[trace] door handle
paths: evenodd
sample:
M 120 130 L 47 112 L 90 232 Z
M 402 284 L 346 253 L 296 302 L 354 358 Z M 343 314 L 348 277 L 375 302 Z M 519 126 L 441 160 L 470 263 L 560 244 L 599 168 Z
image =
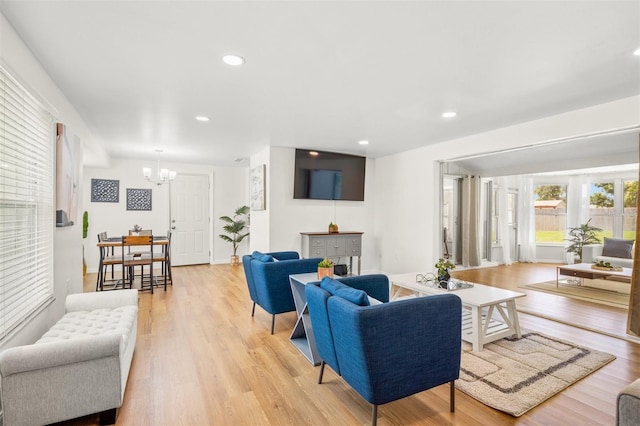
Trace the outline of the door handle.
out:
M 174 230 L 177 228 L 174 226 L 172 226 L 171 229 Z

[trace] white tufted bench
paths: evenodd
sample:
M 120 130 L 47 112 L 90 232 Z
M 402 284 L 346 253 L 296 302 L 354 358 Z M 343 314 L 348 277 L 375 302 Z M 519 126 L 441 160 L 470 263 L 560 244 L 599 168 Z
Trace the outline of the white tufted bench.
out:
M 68 296 L 65 305 L 65 315 L 55 324 L 34 344 L 11 348 L 0 353 L 0 383 L 4 425 L 46 424 L 79 417 L 94 413 L 101 413 L 101 423 L 115 423 L 116 411 L 122 404 L 126 384 L 135 346 L 137 331 L 138 290 L 119 290 L 106 292 L 77 294 Z

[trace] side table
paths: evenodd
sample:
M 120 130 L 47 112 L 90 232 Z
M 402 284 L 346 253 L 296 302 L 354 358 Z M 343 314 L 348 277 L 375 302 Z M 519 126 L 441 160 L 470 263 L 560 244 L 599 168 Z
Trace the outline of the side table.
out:
M 320 364 L 321 360 L 318 354 L 314 337 L 311 321 L 308 310 L 305 290 L 305 286 L 310 283 L 319 281 L 316 272 L 312 273 L 294 274 L 289 276 L 290 284 L 298 318 L 291 334 L 290 340 L 293 344 L 314 366 Z

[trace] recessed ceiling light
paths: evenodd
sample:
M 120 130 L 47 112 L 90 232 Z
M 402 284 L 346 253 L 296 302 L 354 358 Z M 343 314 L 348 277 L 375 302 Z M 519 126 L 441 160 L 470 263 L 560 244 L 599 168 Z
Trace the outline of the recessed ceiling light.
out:
M 361 145 L 368 145 L 369 143 L 369 141 L 365 140 L 360 140 L 359 143 Z
M 310 150 L 309 155 L 314 156 L 318 156 L 319 154 L 319 153 L 315 151 L 311 151 Z
M 222 61 L 228 65 L 237 66 L 241 65 L 245 63 L 245 59 L 243 57 L 236 55 L 226 55 L 222 57 Z
M 210 118 L 205 116 L 196 116 L 195 118 L 197 121 L 206 122 L 210 121 Z
M 449 111 L 442 114 L 442 117 L 447 118 L 452 118 L 456 116 L 457 114 L 457 113 L 453 111 Z
M 633 54 L 637 56 L 640 56 L 640 48 L 639 48 L 635 50 Z

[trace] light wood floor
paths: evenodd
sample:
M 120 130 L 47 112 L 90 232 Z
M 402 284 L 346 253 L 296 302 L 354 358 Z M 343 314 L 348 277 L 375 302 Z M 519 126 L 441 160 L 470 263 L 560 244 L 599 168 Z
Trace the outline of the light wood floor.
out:
M 369 423 L 371 410 L 369 405 L 328 367 L 323 384 L 317 385 L 318 367 L 313 367 L 288 340 L 296 318 L 295 313 L 277 315 L 275 335 L 269 335 L 271 316 L 257 306 L 255 317 L 251 317 L 251 305 L 242 268 L 225 265 L 204 265 L 173 268 L 174 285 L 165 292 L 160 288 L 153 296 L 148 292 L 140 292 L 138 338 L 124 401 L 116 424 L 125 425 L 352 425 Z M 614 354 L 617 359 L 519 418 L 515 418 L 490 408 L 456 390 L 456 413 L 449 413 L 447 385 L 380 406 L 378 425 L 613 425 L 615 421 L 615 404 L 617 392 L 640 375 L 640 344 L 627 341 L 528 314 L 520 313 L 521 326 Z M 602 328 L 611 334 L 624 333 L 627 311 L 532 291 L 524 291 L 528 296 L 518 300 L 519 308 L 594 328 Z M 471 281 L 514 289 L 523 284 L 555 279 L 555 265 L 515 265 L 455 272 L 454 276 Z M 89 416 L 65 424 L 96 425 L 97 416 Z M 93 291 L 95 276 L 90 274 L 85 281 L 86 291 Z

